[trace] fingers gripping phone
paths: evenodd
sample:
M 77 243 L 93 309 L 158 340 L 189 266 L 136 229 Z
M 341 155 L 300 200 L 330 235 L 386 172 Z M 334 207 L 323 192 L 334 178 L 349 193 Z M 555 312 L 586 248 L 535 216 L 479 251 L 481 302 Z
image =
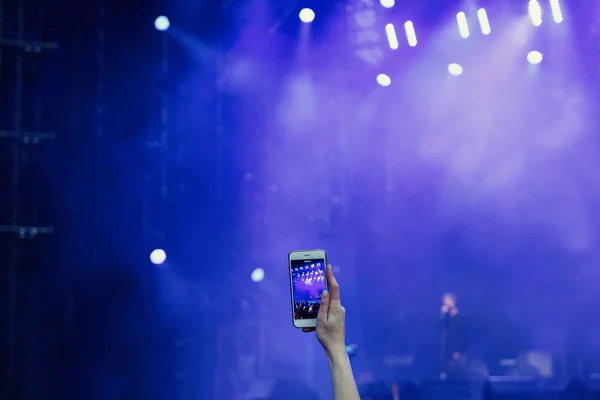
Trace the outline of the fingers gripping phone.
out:
M 326 273 L 327 258 L 325 250 L 307 250 L 305 251 L 293 251 L 289 253 L 288 257 L 293 324 L 298 328 L 315 328 L 320 304 L 321 293 L 328 288 Z

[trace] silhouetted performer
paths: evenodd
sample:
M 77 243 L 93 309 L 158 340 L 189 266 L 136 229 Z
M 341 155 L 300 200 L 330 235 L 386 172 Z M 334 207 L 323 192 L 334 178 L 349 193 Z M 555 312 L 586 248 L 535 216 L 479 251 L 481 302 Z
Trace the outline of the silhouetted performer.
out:
M 464 318 L 459 312 L 456 302 L 456 296 L 451 293 L 446 293 L 442 298 L 442 305 L 439 317 L 440 342 L 441 346 L 440 351 L 440 366 L 441 372 L 440 377 L 443 379 L 455 379 L 466 378 L 467 371 L 466 348 L 466 330 Z

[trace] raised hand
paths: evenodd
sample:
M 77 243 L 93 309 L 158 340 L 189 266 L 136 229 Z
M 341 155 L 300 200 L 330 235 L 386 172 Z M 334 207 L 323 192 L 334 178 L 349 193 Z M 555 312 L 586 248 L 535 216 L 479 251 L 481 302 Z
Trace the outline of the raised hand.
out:
M 328 284 L 330 291 L 323 291 L 321 298 L 321 304 L 317 318 L 317 325 L 316 330 L 318 339 L 324 348 L 326 352 L 330 355 L 336 352 L 345 352 L 345 309 L 341 304 L 339 284 L 333 274 L 332 268 L 329 264 L 326 268 L 326 275 Z M 303 328 L 303 332 L 311 332 L 315 330 L 314 328 Z

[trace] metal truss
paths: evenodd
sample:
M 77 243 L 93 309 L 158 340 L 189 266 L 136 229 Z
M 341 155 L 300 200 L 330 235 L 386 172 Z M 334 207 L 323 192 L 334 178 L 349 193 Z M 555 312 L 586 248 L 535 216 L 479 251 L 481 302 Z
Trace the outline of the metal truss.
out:
M 35 280 L 26 278 L 24 260 L 32 255 L 26 254 L 35 237 L 53 234 L 53 226 L 40 221 L 39 204 L 42 200 L 41 196 L 37 196 L 34 189 L 37 185 L 37 154 L 44 143 L 55 139 L 56 133 L 42 129 L 41 75 L 40 70 L 44 56 L 58 48 L 58 43 L 43 41 L 39 16 L 44 14 L 42 0 L 32 2 L 27 0 L 0 0 L 0 100 L 2 107 L 0 118 L 0 256 L 4 262 L 0 275 L 2 276 L 2 321 L 6 334 L 1 337 L 0 346 L 2 353 L 2 398 L 36 398 L 34 383 L 37 372 L 37 333 L 38 329 Z

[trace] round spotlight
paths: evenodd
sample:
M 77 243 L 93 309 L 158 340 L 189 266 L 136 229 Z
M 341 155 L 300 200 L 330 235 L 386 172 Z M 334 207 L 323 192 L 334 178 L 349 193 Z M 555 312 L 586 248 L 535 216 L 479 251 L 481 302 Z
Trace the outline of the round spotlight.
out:
M 309 8 L 305 8 L 300 11 L 299 16 L 300 20 L 304 23 L 310 23 L 314 21 L 315 17 L 315 12 L 311 9 Z
M 391 79 L 388 75 L 384 74 L 379 74 L 377 77 L 377 83 L 381 86 L 386 87 L 390 85 L 391 83 Z
M 380 0 L 380 4 L 384 7 L 386 8 L 390 8 L 394 7 L 395 3 L 395 0 Z
M 150 257 L 151 262 L 155 265 L 159 265 L 163 264 L 166 260 L 166 253 L 164 250 L 160 249 L 156 249 L 151 252 Z
M 543 58 L 543 56 L 541 52 L 537 51 L 530 51 L 527 56 L 527 59 L 530 64 L 535 64 L 533 65 L 539 64 L 542 62 Z
M 463 72 L 463 67 L 456 63 L 450 63 L 448 67 L 448 71 L 451 75 L 456 76 L 458 76 L 462 74 Z
M 264 279 L 265 271 L 261 268 L 257 268 L 253 270 L 251 274 L 251 280 L 254 282 L 259 282 L 263 280 Z
M 156 18 L 154 25 L 157 30 L 161 31 L 165 31 L 170 27 L 170 23 L 169 19 L 165 16 L 160 16 Z

